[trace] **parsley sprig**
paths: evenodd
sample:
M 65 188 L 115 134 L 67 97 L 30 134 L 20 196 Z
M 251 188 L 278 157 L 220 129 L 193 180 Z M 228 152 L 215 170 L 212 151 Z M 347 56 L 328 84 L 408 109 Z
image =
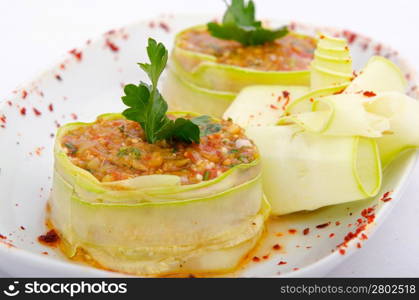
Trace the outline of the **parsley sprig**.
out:
M 255 8 L 253 0 L 248 1 L 247 6 L 243 0 L 232 0 L 230 5 L 227 5 L 227 9 L 223 17 L 222 24 L 211 22 L 207 24 L 208 31 L 215 37 L 226 40 L 234 40 L 240 42 L 243 46 L 258 45 L 266 43 L 282 37 L 289 33 L 286 26 L 273 30 L 263 28 L 261 22 L 255 20 Z
M 158 43 L 150 37 L 148 41 L 147 53 L 151 63 L 139 63 L 139 66 L 146 72 L 152 84 L 150 85 L 141 81 L 139 85 L 129 84 L 124 87 L 125 94 L 121 99 L 129 108 L 123 111 L 123 115 L 128 119 L 140 123 L 145 133 L 145 136 L 148 143 L 154 143 L 160 140 L 178 140 L 189 143 L 199 143 L 200 139 L 200 127 L 191 120 L 183 118 L 178 118 L 174 120 L 169 119 L 166 114 L 168 107 L 167 103 L 157 89 L 158 80 L 166 65 L 168 57 L 168 51 L 162 43 Z

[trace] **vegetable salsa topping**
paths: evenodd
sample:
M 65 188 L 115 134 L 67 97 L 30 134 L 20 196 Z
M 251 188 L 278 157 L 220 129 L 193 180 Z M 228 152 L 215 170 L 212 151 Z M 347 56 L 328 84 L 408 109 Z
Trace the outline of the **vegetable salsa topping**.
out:
M 159 174 L 167 174 L 180 176 L 182 184 L 192 184 L 213 179 L 234 166 L 243 163 L 248 163 L 256 159 L 258 154 L 253 142 L 246 138 L 242 128 L 228 120 L 208 124 L 196 121 L 199 117 L 184 116 L 189 120 L 193 120 L 200 125 L 202 135 L 199 144 L 180 141 L 173 142 L 165 140 L 161 140 L 153 144 L 147 142 L 144 131 L 139 123 L 125 119 L 107 120 L 100 120 L 93 125 L 83 126 L 68 133 L 63 137 L 61 143 L 73 163 L 91 173 L 98 179 L 103 182 L 122 180 L 144 175 Z M 167 116 L 173 120 L 172 115 Z M 218 126 L 217 130 L 212 129 Z
M 316 46 L 316 40 L 311 37 L 298 35 L 293 32 L 284 37 L 261 45 L 244 46 L 238 42 L 231 40 L 224 40 L 214 37 L 204 28 L 197 28 L 186 31 L 179 36 L 179 47 L 183 49 L 215 56 L 218 63 L 231 65 L 265 71 L 289 71 L 304 70 L 308 69 L 313 57 Z

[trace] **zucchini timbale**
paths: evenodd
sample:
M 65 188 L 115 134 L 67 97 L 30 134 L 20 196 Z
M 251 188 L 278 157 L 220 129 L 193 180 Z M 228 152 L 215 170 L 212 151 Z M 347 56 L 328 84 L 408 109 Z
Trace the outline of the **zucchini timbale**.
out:
M 316 42 L 315 38 L 289 31 L 286 26 L 276 29 L 263 28 L 261 22 L 255 20 L 254 4 L 251 0 L 246 5 L 243 0 L 233 0 L 227 8 L 221 23 L 210 23 L 186 29 L 176 36 L 170 62 L 170 68 L 163 92 L 169 103 L 175 108 L 179 108 L 221 116 L 240 90 L 246 86 L 260 84 L 281 85 L 299 85 L 308 86 L 310 82 L 309 66 L 313 58 Z
M 163 70 L 167 59 L 167 52 L 163 45 L 150 39 L 148 49 L 151 64 L 140 64 L 151 79 L 152 84 L 126 85 L 123 102 L 130 107 L 121 114 L 100 115 L 94 123 L 71 123 L 60 128 L 56 139 L 54 181 L 51 202 L 51 222 L 63 239 L 62 248 L 70 258 L 79 253 L 109 269 L 142 275 L 182 273 L 199 273 L 228 271 L 236 267 L 257 242 L 263 230 L 264 222 L 269 210 L 262 193 L 259 155 L 252 141 L 245 136 L 243 129 L 228 120 L 220 121 L 207 116 L 181 112 L 166 113 L 167 105 L 156 88 L 158 78 Z

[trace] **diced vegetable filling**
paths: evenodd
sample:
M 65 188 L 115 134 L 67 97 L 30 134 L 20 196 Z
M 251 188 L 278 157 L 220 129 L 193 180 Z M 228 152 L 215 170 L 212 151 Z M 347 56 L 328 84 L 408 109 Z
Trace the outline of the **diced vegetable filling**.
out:
M 206 29 L 193 29 L 185 32 L 180 36 L 178 45 L 182 48 L 188 50 L 215 56 L 219 63 L 244 67 L 265 71 L 289 71 L 304 70 L 308 69 L 316 47 L 316 39 L 306 36 L 301 36 L 291 33 L 284 37 L 262 45 L 252 46 L 244 46 L 235 41 L 218 39 L 210 35 Z
M 256 159 L 258 155 L 255 145 L 245 136 L 242 128 L 228 120 L 220 121 L 221 129 L 217 132 L 201 137 L 200 144 L 179 142 L 168 142 L 164 140 L 151 144 L 146 142 L 144 132 L 137 122 L 124 119 L 101 120 L 92 125 L 84 126 L 69 132 L 62 139 L 61 144 L 67 150 L 67 154 L 75 165 L 88 171 L 101 181 L 106 182 L 128 179 L 143 175 L 160 174 L 167 174 L 180 176 L 182 184 L 192 184 L 213 179 L 234 166 L 243 163 L 248 163 Z

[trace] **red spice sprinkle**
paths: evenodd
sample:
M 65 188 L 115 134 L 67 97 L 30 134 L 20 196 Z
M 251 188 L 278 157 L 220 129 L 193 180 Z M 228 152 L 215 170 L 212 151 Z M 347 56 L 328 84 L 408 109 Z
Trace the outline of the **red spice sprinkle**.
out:
M 362 216 L 367 219 L 368 223 L 369 224 L 373 222 L 375 218 L 374 209 L 375 208 L 369 207 L 371 208 L 364 209 L 361 213 Z
M 346 251 L 343 249 L 339 249 L 339 252 L 341 255 L 345 255 Z
M 60 65 L 60 69 L 63 70 L 65 69 L 65 64 L 63 63 L 61 64 Z
M 269 258 L 269 255 L 265 255 L 261 257 L 266 260 L 267 259 Z
M 358 223 L 358 228 L 354 231 L 356 232 L 349 232 L 344 238 L 344 242 L 337 246 L 339 247 L 343 246 L 346 247 L 349 242 L 354 239 L 361 235 L 360 239 L 363 240 L 369 239 L 368 238 L 363 232 L 366 228 L 367 225 L 363 221 L 361 226 L 361 223 Z M 361 215 L 365 218 L 368 223 L 368 224 L 374 221 L 375 217 L 374 211 L 374 207 L 369 207 L 371 208 L 364 209 L 361 213 Z
M 25 99 L 27 97 L 28 93 L 26 90 L 23 90 L 22 93 L 22 99 Z
M 62 81 L 62 77 L 58 74 L 56 74 L 55 77 L 58 81 Z
M 324 35 L 319 35 L 321 36 L 318 38 L 323 39 L 326 37 Z
M 169 27 L 166 23 L 162 22 L 160 22 L 159 25 L 160 28 L 167 32 L 170 32 L 170 28 Z
M 290 98 L 288 97 L 287 97 L 285 102 L 282 107 L 282 110 L 285 111 L 287 106 L 288 106 L 289 102 L 290 102 Z
M 48 255 L 48 252 L 45 251 L 41 253 L 44 255 Z
M 391 191 L 387 191 L 389 192 L 384 193 L 380 200 L 384 202 L 387 202 L 392 200 L 392 198 L 388 196 L 393 192 Z
M 34 153 L 38 156 L 41 156 L 42 152 L 44 149 L 44 147 L 37 147 L 34 152 L 36 152 Z
M 283 233 L 279 233 L 281 232 L 274 234 L 278 237 L 284 236 L 283 235 Z
M 0 239 L 7 239 L 7 237 L 1 234 L 0 235 Z
M 357 244 L 357 248 L 362 248 L 362 247 L 361 243 L 358 242 Z
M 12 102 L 11 101 L 7 101 L 7 104 L 10 106 L 12 106 Z
M 118 52 L 119 51 L 119 47 L 112 42 L 108 39 L 107 38 L 105 42 L 107 47 L 109 47 L 110 50 L 114 52 Z
M 275 244 L 272 248 L 275 250 L 280 250 L 282 248 L 279 244 Z
M 309 228 L 305 228 L 303 231 L 304 236 L 305 235 L 308 235 L 310 230 Z
M 6 123 L 7 119 L 5 115 L 1 115 L 0 118 L 0 120 L 2 123 Z
M 300 269 L 296 267 L 292 269 L 294 270 L 292 271 L 298 271 Z
M 259 262 L 260 260 L 260 258 L 256 256 L 255 256 L 251 259 L 255 262 Z
M 288 263 L 284 261 L 283 261 L 281 261 L 276 264 L 278 265 L 284 265 Z
M 278 107 L 272 104 L 271 103 L 270 108 L 277 110 L 278 108 Z
M 393 192 L 391 191 L 387 191 L 389 192 L 385 192 L 382 197 L 382 198 L 386 198 Z
M 373 97 L 377 95 L 373 92 L 371 91 L 370 91 L 366 91 L 362 94 L 367 97 Z
M 40 116 L 41 114 L 41 113 L 38 109 L 34 108 L 33 107 L 33 111 L 36 116 Z
M 343 35 L 347 40 L 349 44 L 352 44 L 354 42 L 357 37 L 358 36 L 354 33 L 347 30 L 345 30 L 343 31 Z
M 375 54 L 379 55 L 380 54 L 382 49 L 382 45 L 381 44 L 377 44 L 374 49 L 375 53 Z
M 294 234 L 298 231 L 295 229 L 290 229 L 287 231 L 291 234 Z
M 338 221 L 336 221 L 335 224 L 336 226 L 340 226 L 338 225 L 342 224 Z
M 280 102 L 282 99 L 282 97 L 280 96 L 277 97 L 277 102 Z
M 51 104 L 53 103 L 49 104 L 48 108 L 50 112 L 53 112 L 54 108 L 53 109 L 53 104 Z
M 21 231 L 22 230 L 23 230 L 27 229 L 23 226 L 20 226 Z
M 82 52 L 77 50 L 78 49 L 73 49 L 68 52 L 73 55 L 78 61 L 81 61 L 82 59 Z
M 149 22 L 148 26 L 150 27 L 148 28 L 154 28 L 155 27 L 155 23 L 153 22 Z
M 367 50 L 369 46 L 369 42 L 366 42 L 362 44 L 362 48 L 365 52 Z
M 290 94 L 288 91 L 285 90 L 283 91 L 282 92 L 284 98 L 289 98 Z
M 73 120 L 77 120 L 78 118 L 78 117 L 75 113 L 71 113 L 70 115 Z
M 330 222 L 326 222 L 328 223 L 321 224 L 316 226 L 316 228 L 321 229 L 326 227 L 330 225 L 332 223 Z
M 330 233 L 329 236 L 329 238 L 332 238 L 336 235 L 334 233 Z
M 26 116 L 26 108 L 24 107 L 23 106 L 20 110 L 20 114 L 24 116 L 25 114 Z
M 52 245 L 56 244 L 59 240 L 59 236 L 58 235 L 54 229 L 53 229 L 49 231 L 44 235 L 40 235 L 38 238 L 38 241 L 43 244 Z

